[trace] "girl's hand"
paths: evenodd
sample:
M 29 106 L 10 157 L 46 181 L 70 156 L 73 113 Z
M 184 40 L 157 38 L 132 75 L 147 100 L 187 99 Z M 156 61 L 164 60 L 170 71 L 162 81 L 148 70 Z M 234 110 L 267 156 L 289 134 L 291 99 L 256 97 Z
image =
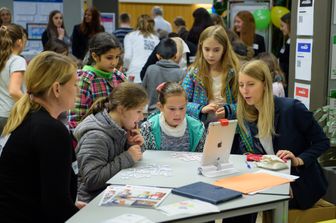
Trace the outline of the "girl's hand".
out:
M 222 119 L 225 118 L 225 111 L 224 107 L 220 107 L 216 110 L 215 114 L 218 119 Z
M 215 112 L 217 110 L 218 106 L 216 103 L 211 103 L 207 105 L 202 108 L 201 113 L 206 113 Z
M 58 35 L 58 39 L 63 40 L 65 33 L 64 29 L 60 27 L 58 28 L 57 29 Z
M 75 206 L 79 209 L 81 209 L 87 205 L 87 203 L 80 201 L 76 201 Z
M 128 137 L 127 135 L 128 144 L 133 145 L 139 145 L 139 146 L 143 145 L 144 141 L 144 139 L 142 135 L 140 133 L 138 129 L 132 129 L 128 131 Z
M 139 145 L 134 145 L 130 147 L 127 151 L 131 156 L 132 158 L 135 162 L 140 160 L 141 158 L 142 160 L 142 154 L 141 149 Z
M 302 159 L 295 157 L 295 156 L 291 151 L 287 150 L 279 150 L 276 155 L 281 159 L 285 161 L 287 161 L 289 158 L 291 161 L 291 165 L 295 167 L 300 165 L 300 160 Z

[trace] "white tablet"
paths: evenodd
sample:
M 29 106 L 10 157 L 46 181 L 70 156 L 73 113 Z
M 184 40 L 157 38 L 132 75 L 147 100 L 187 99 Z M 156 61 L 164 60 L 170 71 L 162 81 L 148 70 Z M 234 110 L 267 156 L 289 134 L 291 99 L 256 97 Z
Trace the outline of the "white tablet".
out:
M 227 120 L 225 119 L 218 122 L 211 122 L 209 125 L 205 143 L 203 151 L 202 161 L 201 165 L 204 166 L 211 165 L 215 165 L 223 163 L 228 163 L 232 145 L 235 133 L 236 132 L 237 120 Z

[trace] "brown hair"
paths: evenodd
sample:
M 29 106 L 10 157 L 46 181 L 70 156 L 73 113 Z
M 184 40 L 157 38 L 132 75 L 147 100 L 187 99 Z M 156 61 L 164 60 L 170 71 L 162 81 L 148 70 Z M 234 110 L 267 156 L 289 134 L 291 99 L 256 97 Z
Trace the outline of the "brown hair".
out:
M 184 96 L 187 101 L 187 96 L 185 91 L 181 85 L 175 82 L 165 82 L 160 85 L 159 85 L 157 89 L 158 95 L 158 100 L 163 106 L 166 102 L 168 97 L 173 96 Z
M 80 25 L 80 31 L 86 35 L 87 35 L 90 37 L 96 34 L 97 33 L 104 31 L 102 28 L 100 20 L 100 14 L 98 10 L 93 7 L 91 7 L 86 9 L 84 14 L 82 22 Z M 90 11 L 92 15 L 92 19 L 90 23 L 86 23 L 85 20 L 85 13 L 88 13 L 86 12 Z
M 15 24 L 11 24 L 4 26 L 4 25 L 0 27 L 0 71 L 2 71 L 5 66 L 6 63 L 12 53 L 13 47 L 14 47 L 17 40 L 22 40 L 25 35 L 23 27 L 19 25 Z
M 141 14 L 137 19 L 137 23 L 136 30 L 139 30 L 144 37 L 149 37 L 147 36 L 153 35 L 155 34 L 154 27 L 154 21 L 150 16 L 146 14 Z
M 223 54 L 221 60 L 221 67 L 223 71 L 229 71 L 229 69 L 233 69 L 236 75 L 238 73 L 239 67 L 239 61 L 232 48 L 231 44 L 225 31 L 223 27 L 216 25 L 218 26 L 211 26 L 205 29 L 201 34 L 199 41 L 195 62 L 193 63 L 193 67 L 197 68 L 198 72 L 197 76 L 204 85 L 208 95 L 208 98 L 211 99 L 213 98 L 212 89 L 212 80 L 209 74 L 210 67 L 206 60 L 204 59 L 202 47 L 205 40 L 209 38 L 214 38 L 217 42 L 223 46 Z M 229 84 L 232 90 L 235 99 L 237 95 L 237 85 L 235 80 L 236 78 L 235 74 L 231 80 L 230 80 Z M 225 98 L 225 88 L 228 76 L 222 79 L 222 86 L 221 95 Z
M 105 109 L 109 112 L 115 110 L 119 105 L 123 107 L 127 110 L 135 108 L 147 102 L 148 100 L 148 96 L 146 91 L 143 87 L 138 84 L 128 82 L 124 82 L 117 87 L 112 90 L 111 94 L 107 97 L 102 97 L 98 99 L 93 103 L 91 107 L 87 113 L 82 119 L 84 119 L 91 114 L 95 114 Z
M 236 15 L 236 17 L 240 18 L 243 22 L 243 24 L 241 32 L 239 33 L 238 33 L 235 28 L 234 31 L 238 34 L 240 38 L 246 45 L 251 46 L 253 45 L 256 27 L 254 18 L 251 12 L 247 11 L 239 11 Z
M 64 18 L 62 12 L 58 10 L 54 10 L 50 12 L 48 22 L 47 28 L 46 28 L 49 39 L 57 39 L 58 37 L 58 33 L 57 28 L 54 23 L 53 21 L 53 17 L 57 14 L 61 14 L 62 18 L 62 23 L 61 28 L 63 28 L 65 33 L 65 36 L 67 36 L 66 29 L 65 31 L 64 24 Z

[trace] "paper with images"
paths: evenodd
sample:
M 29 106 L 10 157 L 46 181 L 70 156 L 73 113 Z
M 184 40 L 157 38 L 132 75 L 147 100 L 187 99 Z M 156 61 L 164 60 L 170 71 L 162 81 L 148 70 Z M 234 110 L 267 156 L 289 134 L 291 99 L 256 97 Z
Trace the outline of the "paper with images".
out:
M 122 206 L 141 207 L 145 207 L 152 208 L 156 207 L 167 197 L 171 190 L 166 188 L 150 187 L 139 186 L 125 185 L 127 186 L 109 185 L 105 190 L 102 198 L 99 204 L 101 206 L 107 206 L 118 205 Z

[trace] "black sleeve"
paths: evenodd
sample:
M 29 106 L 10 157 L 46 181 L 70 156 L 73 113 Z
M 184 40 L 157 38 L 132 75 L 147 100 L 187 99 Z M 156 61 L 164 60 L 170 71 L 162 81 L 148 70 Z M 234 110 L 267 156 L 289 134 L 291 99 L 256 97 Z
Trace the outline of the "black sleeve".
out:
M 64 222 L 78 211 L 78 209 L 75 205 L 75 201 L 72 199 L 70 186 L 72 169 L 72 156 L 71 139 L 69 133 L 63 124 L 57 121 L 51 120 L 46 120 L 50 122 L 43 122 L 34 128 L 34 135 L 38 136 L 39 140 L 35 145 L 39 154 L 40 176 L 41 200 L 42 217 L 48 222 Z
M 83 59 L 81 53 L 82 55 L 80 48 L 80 40 L 81 38 L 79 32 L 79 26 L 77 25 L 75 26 L 74 26 L 72 34 L 72 54 L 79 59 Z M 82 47 L 84 47 L 83 45 Z
M 153 64 L 155 64 L 158 60 L 156 56 L 158 44 L 154 49 L 148 58 L 140 73 L 140 77 L 143 82 L 143 80 L 144 78 L 148 67 Z
M 49 39 L 48 37 L 47 30 L 45 30 L 42 34 L 42 41 L 43 49 L 44 49 Z

